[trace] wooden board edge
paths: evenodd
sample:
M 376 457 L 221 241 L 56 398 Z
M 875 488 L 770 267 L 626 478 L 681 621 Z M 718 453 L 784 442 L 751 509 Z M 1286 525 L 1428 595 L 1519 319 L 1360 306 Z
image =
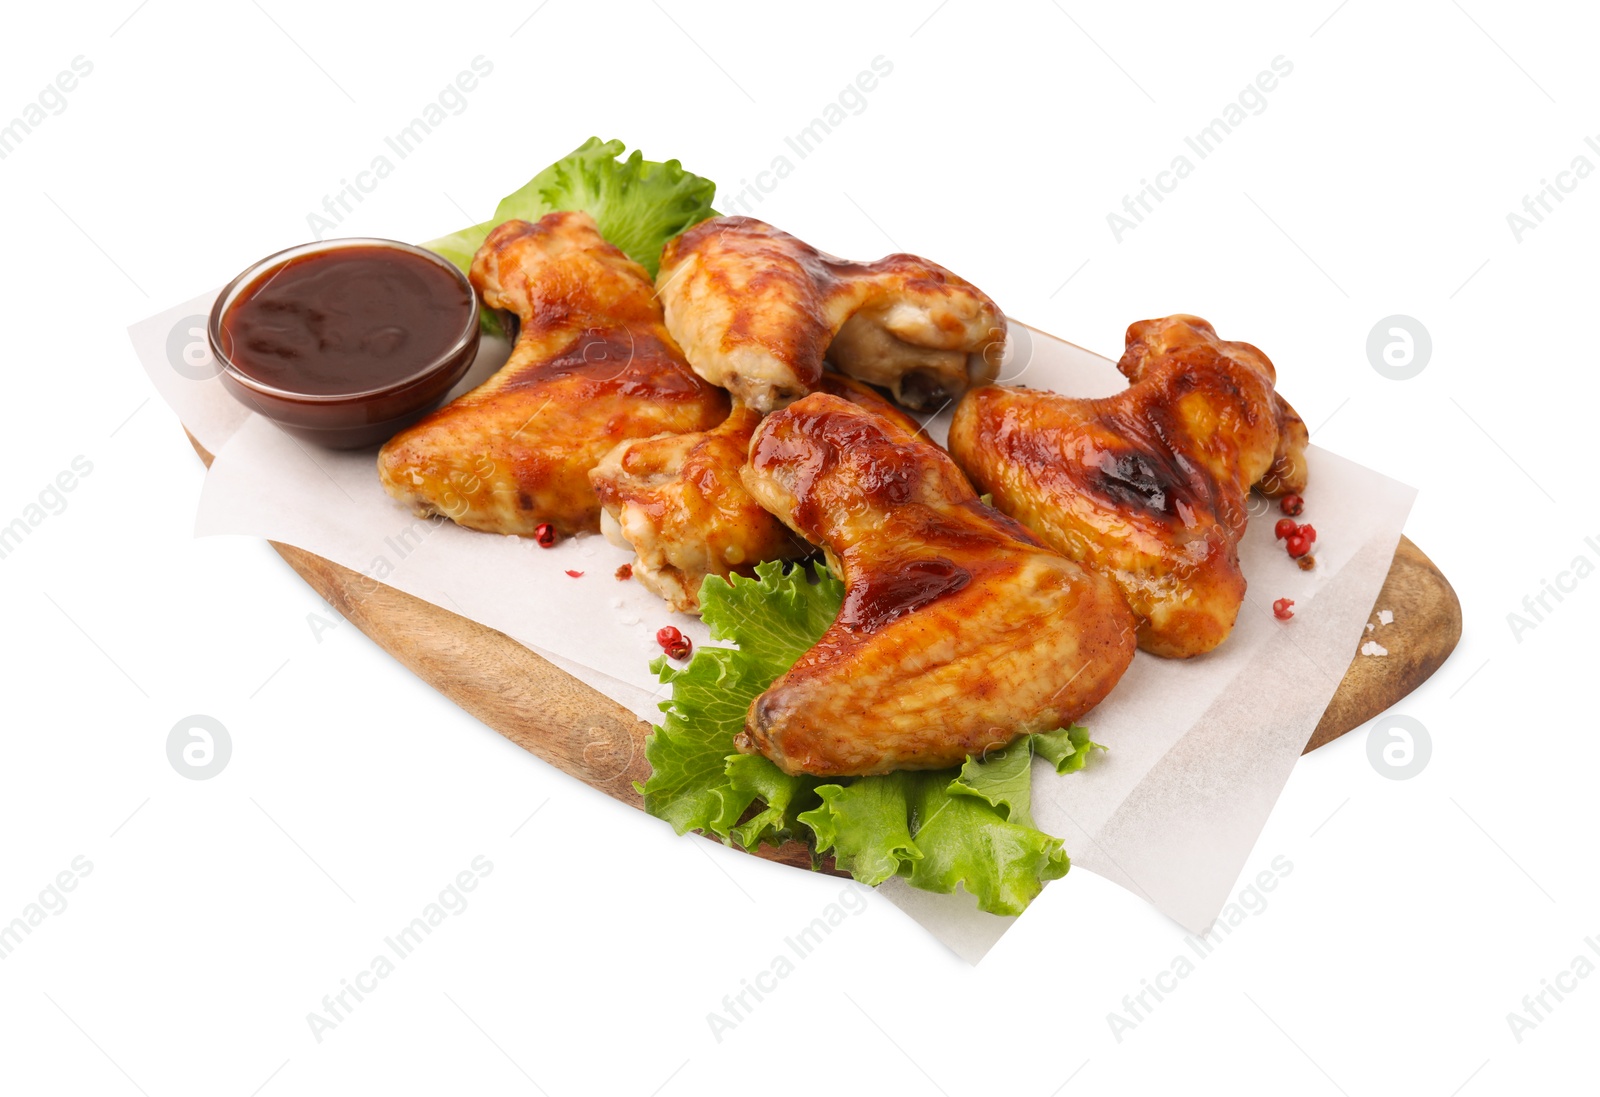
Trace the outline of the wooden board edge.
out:
M 1377 624 L 1361 637 L 1374 640 L 1388 652 L 1383 655 L 1361 655 L 1359 647 L 1305 748 L 1307 753 L 1363 725 L 1404 698 L 1435 673 L 1452 654 L 1462 634 L 1463 621 L 1459 597 L 1438 567 L 1407 537 L 1401 536 L 1386 579 L 1374 604 L 1373 613 L 1386 609 L 1395 617 L 1391 625 Z

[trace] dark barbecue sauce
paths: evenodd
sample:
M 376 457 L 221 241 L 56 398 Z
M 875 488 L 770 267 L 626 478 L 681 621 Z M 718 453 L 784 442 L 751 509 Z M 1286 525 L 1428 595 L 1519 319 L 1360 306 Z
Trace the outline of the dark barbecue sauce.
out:
M 468 292 L 447 271 L 428 259 L 392 248 L 353 245 L 296 257 L 264 274 L 241 294 L 221 321 L 222 346 L 237 369 L 255 381 L 287 392 L 315 396 L 363 393 L 402 381 L 432 364 L 461 339 L 472 305 Z

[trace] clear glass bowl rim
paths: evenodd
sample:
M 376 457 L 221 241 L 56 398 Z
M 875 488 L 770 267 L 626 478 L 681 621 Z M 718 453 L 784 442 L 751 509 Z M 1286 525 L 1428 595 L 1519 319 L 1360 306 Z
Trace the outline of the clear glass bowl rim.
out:
M 356 401 L 397 392 L 422 379 L 462 353 L 477 335 L 480 321 L 477 295 L 465 274 L 450 261 L 427 249 L 397 240 L 374 237 L 342 237 L 303 243 L 269 255 L 246 268 L 222 289 L 212 307 L 207 326 L 207 338 L 213 355 L 232 380 L 247 389 L 264 395 L 301 403 L 339 403 Z M 278 388 L 255 379 L 238 368 L 223 350 L 221 336 L 222 320 L 241 293 L 269 271 L 302 256 L 355 247 L 376 247 L 396 249 L 429 260 L 450 274 L 466 292 L 471 307 L 462 331 L 446 350 L 408 375 L 378 387 L 360 392 L 311 394 Z

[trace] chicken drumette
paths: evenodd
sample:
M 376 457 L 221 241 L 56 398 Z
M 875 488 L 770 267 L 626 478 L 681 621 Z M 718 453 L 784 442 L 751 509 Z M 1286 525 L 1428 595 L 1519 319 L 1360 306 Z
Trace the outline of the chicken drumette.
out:
M 487 306 L 515 313 L 521 329 L 509 361 L 487 382 L 392 438 L 379 453 L 378 466 L 384 489 L 422 515 L 443 514 L 468 528 L 504 534 L 532 534 L 541 522 L 566 532 L 598 529 L 600 505 L 587 474 L 620 440 L 707 429 L 727 418 L 728 395 L 699 378 L 689 367 L 665 326 L 646 270 L 603 239 L 587 212 L 556 212 L 535 223 L 511 220 L 493 230 L 473 261 L 471 278 Z
M 824 551 L 847 589 L 840 615 L 815 646 L 753 703 L 736 744 L 742 752 L 764 754 L 786 772 L 836 776 L 948 767 L 1028 733 L 1063 726 L 1097 704 L 1119 679 L 1133 657 L 1135 621 L 1113 583 L 1044 546 L 1019 524 L 980 502 L 966 478 L 942 450 L 889 419 L 828 394 L 818 392 L 767 418 L 755 434 L 743 480 L 756 501 Z
M 726 420 L 713 430 L 624 442 L 613 448 L 589 475 L 604 508 L 602 529 L 611 541 L 636 552 L 631 575 L 679 611 L 698 613 L 700 585 L 707 575 L 752 574 L 756 563 L 809 556 L 816 550 L 755 501 L 739 477 L 761 414 L 737 403 Z M 921 427 L 876 392 L 837 373 L 826 372 L 820 388 L 890 418 L 913 433 Z
M 995 504 L 1066 555 L 1116 580 L 1139 621 L 1139 647 L 1161 656 L 1184 657 L 1212 650 L 1230 633 L 1247 586 L 1237 559 L 1237 543 L 1247 524 L 1247 495 L 1254 485 L 1271 497 L 1301 491 L 1306 484 L 1306 427 L 1275 389 L 1275 368 L 1263 353 L 1247 343 L 1221 341 L 1209 323 L 1194 316 L 1177 315 L 1131 325 L 1119 368 L 1132 384 L 1123 392 L 1105 399 L 1076 399 L 1047 392 L 991 385 L 968 393 L 957 407 L 950 434 L 950 453 Z
M 935 408 L 973 386 L 988 383 L 997 374 L 1005 339 L 1005 319 L 987 295 L 946 269 L 921 257 L 897 253 L 871 263 L 840 261 L 763 222 L 747 217 L 720 217 L 701 222 L 667 244 L 656 283 L 668 326 L 698 373 L 759 412 L 769 412 L 817 389 L 825 358 L 847 375 L 891 390 L 897 401 L 911 408 Z

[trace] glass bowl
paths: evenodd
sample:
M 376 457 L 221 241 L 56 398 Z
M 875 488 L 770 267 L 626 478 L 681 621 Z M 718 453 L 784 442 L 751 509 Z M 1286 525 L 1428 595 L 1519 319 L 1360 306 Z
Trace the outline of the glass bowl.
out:
M 439 406 L 475 360 L 479 342 L 479 303 L 465 275 L 449 261 L 425 249 L 385 238 L 336 238 L 303 244 L 268 256 L 243 271 L 221 291 L 211 310 L 207 331 L 210 348 L 221 368 L 219 379 L 233 397 L 299 439 L 330 448 L 351 449 L 377 445 Z M 291 381 L 277 376 L 272 384 L 250 374 L 234 356 L 233 341 L 224 323 L 232 309 L 294 261 L 347 249 L 390 249 L 426 260 L 440 270 L 440 289 L 464 290 L 469 305 L 462 317 L 460 331 L 441 352 L 407 352 L 404 346 L 393 355 L 393 375 L 375 384 L 353 385 L 351 391 L 297 391 Z

